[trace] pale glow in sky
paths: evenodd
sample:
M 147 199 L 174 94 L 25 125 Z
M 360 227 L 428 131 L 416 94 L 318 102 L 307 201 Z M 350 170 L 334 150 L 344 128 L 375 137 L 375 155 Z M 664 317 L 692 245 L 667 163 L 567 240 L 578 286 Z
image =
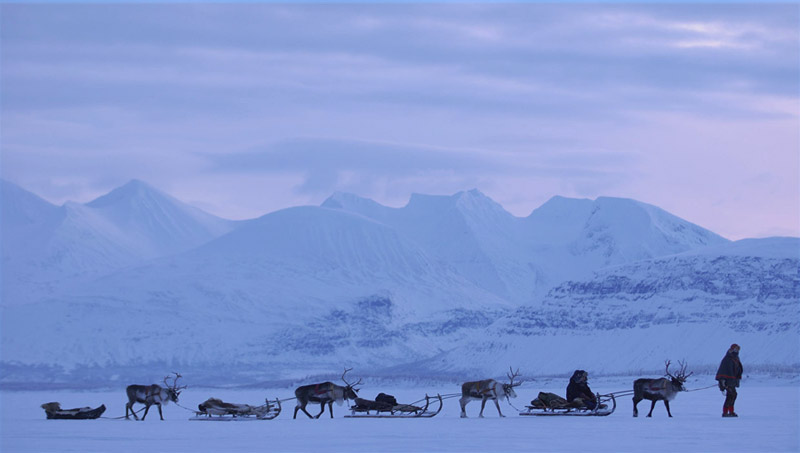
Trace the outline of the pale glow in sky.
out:
M 477 187 L 517 216 L 525 216 L 555 194 L 572 197 L 621 196 L 651 203 L 731 239 L 777 235 L 800 236 L 800 60 L 797 5 L 661 5 L 545 4 L 237 5 L 2 5 L 0 19 L 2 95 L 0 101 L 2 176 L 53 202 L 88 201 L 135 177 L 223 218 L 252 218 L 283 207 L 320 203 L 335 190 L 350 192 L 393 206 L 404 205 L 412 192 L 446 194 Z

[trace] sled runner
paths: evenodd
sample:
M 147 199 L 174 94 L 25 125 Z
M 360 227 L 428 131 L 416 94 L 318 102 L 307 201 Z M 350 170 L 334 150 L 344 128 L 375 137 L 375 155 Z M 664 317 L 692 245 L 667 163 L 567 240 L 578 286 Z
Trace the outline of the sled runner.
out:
M 259 420 L 270 420 L 275 418 L 281 413 L 281 405 L 280 400 L 276 399 L 272 401 L 266 399 L 264 405 L 256 406 L 228 403 L 216 398 L 210 398 L 198 406 L 199 410 L 195 413 L 198 415 L 188 420 L 207 421 L 236 421 Z
M 442 408 L 442 397 L 438 394 L 434 397 L 426 395 L 425 398 L 410 404 L 397 404 L 393 397 L 386 395 L 390 400 L 377 398 L 375 401 L 359 398 L 354 399 L 356 404 L 350 407 L 351 414 L 343 416 L 346 418 L 431 418 L 438 414 Z M 434 409 L 430 406 L 432 399 L 435 405 L 438 401 L 438 406 Z M 425 402 L 424 406 L 418 406 L 414 404 Z
M 68 409 L 61 409 L 59 402 L 51 402 L 50 403 L 42 404 L 41 406 L 46 412 L 47 419 L 97 419 L 106 411 L 106 406 L 102 405 L 96 408 L 87 407 Z
M 590 409 L 584 406 L 577 406 L 554 394 L 550 393 L 540 392 L 538 398 L 532 401 L 519 415 L 524 416 L 607 416 L 614 412 L 616 406 L 616 402 L 613 395 L 603 395 L 597 394 L 597 405 L 594 409 Z

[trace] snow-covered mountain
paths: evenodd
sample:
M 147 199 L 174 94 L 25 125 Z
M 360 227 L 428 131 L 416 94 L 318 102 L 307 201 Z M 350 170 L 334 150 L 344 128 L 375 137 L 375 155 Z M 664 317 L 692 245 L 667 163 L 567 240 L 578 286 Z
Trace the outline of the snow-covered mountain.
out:
M 324 202 L 322 206 L 354 212 L 390 225 L 425 248 L 436 259 L 454 266 L 464 275 L 486 290 L 518 303 L 527 302 L 565 279 L 590 276 L 593 271 L 611 265 L 627 263 L 729 242 L 720 236 L 668 213 L 654 206 L 628 199 L 601 197 L 596 200 L 572 199 L 556 196 L 525 218 L 516 218 L 477 189 L 448 196 L 413 195 L 404 208 L 390 208 L 351 194 L 337 193 Z
M 148 258 L 169 255 L 196 247 L 232 230 L 232 222 L 217 217 L 182 202 L 138 180 L 132 180 L 126 184 L 86 204 L 86 206 L 110 222 L 119 230 L 125 234 L 125 240 L 135 245 L 139 256 Z
M 745 239 L 731 243 L 604 269 L 589 279 L 565 282 L 552 289 L 540 303 L 524 305 L 498 320 L 481 335 L 437 358 L 417 366 L 426 372 L 479 373 L 514 365 L 538 373 L 566 373 L 578 368 L 612 374 L 621 370 L 658 369 L 665 359 L 684 359 L 698 371 L 711 371 L 732 342 L 742 345 L 742 359 L 753 368 L 781 370 L 796 369 L 800 364 L 800 239 L 796 238 Z
M 635 262 L 707 247 L 726 244 L 730 241 L 710 231 L 675 216 L 655 206 L 629 199 L 606 197 L 600 197 L 595 200 L 573 199 L 557 196 L 551 199 L 524 219 L 525 242 L 530 244 L 531 255 L 537 257 L 530 267 L 535 270 L 541 288 L 547 290 L 564 280 L 587 278 L 596 270 L 609 266 Z
M 58 207 L 10 182 L 0 179 L 0 200 L 2 208 L 0 211 L 0 220 L 4 230 L 11 229 L 22 229 L 45 223 L 50 219 L 58 214 Z
M 2 214 L 0 228 L 2 243 L 3 283 L 2 296 L 4 305 L 29 302 L 48 295 L 54 295 L 68 287 L 146 260 L 176 253 L 196 247 L 232 229 L 234 223 L 216 217 L 181 202 L 139 181 L 134 180 L 87 204 L 68 202 L 59 208 L 7 181 L 2 181 Z
M 168 367 L 191 370 L 215 383 L 289 378 L 327 372 L 347 363 L 373 374 L 424 374 L 496 373 L 513 364 L 534 373 L 559 373 L 578 367 L 609 373 L 656 367 L 667 357 L 686 358 L 704 366 L 717 361 L 717 342 L 738 342 L 760 353 L 759 365 L 797 365 L 797 321 L 779 329 L 756 329 L 770 320 L 786 318 L 797 304 L 798 240 L 782 238 L 732 242 L 648 204 L 626 199 L 579 200 L 555 197 L 525 218 L 514 217 L 477 189 L 448 196 L 413 195 L 406 207 L 390 208 L 352 194 L 336 193 L 321 205 L 285 209 L 234 225 L 189 207 L 136 180 L 86 205 L 68 203 L 58 208 L 15 186 L 3 191 L 3 290 L 2 333 L 4 382 L 56 380 L 99 381 L 109 375 L 126 375 Z M 759 321 L 731 324 L 742 312 Z M 27 294 L 24 305 L 6 295 Z M 760 297 L 768 286 L 773 296 Z M 703 340 L 708 349 L 692 346 Z
M 59 363 L 72 367 L 91 357 L 92 363 L 105 367 L 125 366 L 142 361 L 207 363 L 233 363 L 255 367 L 267 360 L 283 363 L 269 377 L 282 377 L 282 369 L 324 369 L 341 364 L 343 356 L 355 361 L 385 365 L 388 360 L 420 359 L 443 346 L 425 337 L 448 323 L 457 322 L 459 328 L 483 327 L 495 317 L 514 307 L 510 303 L 479 288 L 451 268 L 431 260 L 422 249 L 387 226 L 356 214 L 319 207 L 288 208 L 248 222 L 230 233 L 189 252 L 120 271 L 84 285 L 61 297 L 6 310 L 5 317 L 37 319 L 52 335 L 27 335 L 25 329 L 12 326 L 4 331 L 6 350 L 4 360 L 33 363 Z M 94 341 L 68 336 L 86 325 L 86 318 L 98 319 L 92 327 Z M 56 344 L 51 344 L 52 336 L 66 337 Z M 224 342 L 212 340 L 224 334 Z
M 473 190 L 449 196 L 437 196 L 413 194 L 405 207 L 397 209 L 389 208 L 353 195 L 337 193 L 323 203 L 323 207 L 336 208 L 360 214 L 391 226 L 424 248 L 435 259 L 454 267 L 463 275 L 484 289 L 502 297 L 517 301 L 530 297 L 532 285 L 526 275 L 518 275 L 517 268 L 524 268 L 525 254 L 519 250 L 521 234 L 519 221 L 499 205 L 478 191 Z

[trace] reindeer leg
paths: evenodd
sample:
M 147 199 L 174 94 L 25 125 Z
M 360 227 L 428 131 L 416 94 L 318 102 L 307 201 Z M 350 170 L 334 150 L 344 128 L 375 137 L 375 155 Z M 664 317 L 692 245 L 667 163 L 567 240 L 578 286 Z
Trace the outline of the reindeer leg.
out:
M 469 398 L 464 396 L 462 396 L 459 400 L 459 401 L 461 408 L 461 418 L 467 418 L 467 415 L 465 411 L 466 404 L 469 402 Z
M 151 405 L 146 405 L 145 411 L 141 420 L 144 421 L 147 414 L 149 410 L 150 406 Z
M 160 418 L 162 421 L 164 420 L 162 410 L 162 404 L 160 403 L 155 403 L 157 404 L 160 417 Z
M 138 422 L 139 419 L 136 413 L 133 408 L 134 403 L 130 403 L 130 409 L 131 413 Z
M 648 413 L 647 417 L 651 417 L 652 415 L 653 410 L 656 404 L 657 400 L 652 400 L 651 408 L 649 413 Z
M 303 403 L 299 408 L 310 418 L 312 419 L 314 418 L 306 409 L 306 404 L 308 403 Z M 295 416 L 298 408 L 298 407 L 296 407 L 295 412 Z
M 486 402 L 488 398 L 484 397 L 483 396 L 481 408 L 479 415 L 479 418 L 483 418 L 483 413 L 485 406 Z
M 332 419 L 334 418 L 332 408 L 333 401 L 330 401 L 328 404 L 330 415 Z
M 638 417 L 638 411 L 637 406 L 641 399 L 637 399 L 636 397 L 633 397 L 633 417 Z
M 498 400 L 496 397 L 494 400 L 494 402 L 498 411 L 499 416 L 501 417 L 505 417 L 501 412 Z
M 325 401 L 321 402 L 321 409 L 320 411 L 314 418 L 318 419 L 321 415 L 323 412 L 324 414 Z
M 669 417 L 673 417 L 672 416 L 670 411 L 669 402 L 668 400 L 664 400 L 664 403 Z

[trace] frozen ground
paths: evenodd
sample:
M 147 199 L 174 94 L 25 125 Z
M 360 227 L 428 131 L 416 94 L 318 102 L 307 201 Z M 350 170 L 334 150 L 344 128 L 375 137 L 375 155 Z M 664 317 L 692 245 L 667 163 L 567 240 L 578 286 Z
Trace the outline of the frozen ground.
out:
M 800 451 L 800 391 L 796 382 L 755 380 L 744 382 L 736 408 L 740 419 L 724 419 L 720 417 L 723 398 L 718 390 L 712 389 L 680 394 L 672 405 L 674 419 L 667 418 L 663 405 L 659 402 L 652 419 L 631 417 L 632 404 L 629 397 L 621 398 L 615 413 L 607 417 L 519 417 L 505 401 L 500 406 L 507 418 L 499 419 L 493 405 L 487 407 L 484 420 L 477 418 L 479 403 L 472 402 L 467 409 L 470 419 L 460 419 L 457 399 L 447 400 L 441 413 L 433 419 L 345 419 L 345 406 L 334 406 L 335 419 L 329 419 L 327 413 L 319 420 L 309 420 L 300 413 L 298 420 L 292 420 L 293 401 L 286 402 L 282 415 L 271 421 L 227 423 L 187 421 L 190 413 L 171 404 L 164 409 L 165 422 L 159 421 L 155 407 L 145 422 L 105 419 L 85 421 L 46 420 L 40 403 L 59 400 L 63 407 L 94 406 L 104 403 L 108 408 L 105 416 L 114 417 L 124 414 L 125 389 L 111 392 L 34 391 L 0 393 L 2 422 L 0 429 L 2 452 L 132 452 L 153 451 L 186 452 L 325 451 L 329 452 L 418 451 L 503 451 L 579 451 L 758 452 Z M 190 408 L 212 396 L 228 401 L 256 404 L 266 398 L 294 396 L 291 389 L 261 390 L 235 390 L 190 388 L 183 392 L 180 403 Z M 436 386 L 429 388 L 363 388 L 362 395 L 371 399 L 381 390 L 396 395 L 401 402 L 409 402 L 428 392 L 455 393 L 459 386 Z M 526 382 L 518 391 L 520 397 L 512 402 L 520 408 L 541 390 L 564 394 L 561 382 Z M 599 392 L 621 391 L 631 387 L 628 378 L 589 383 Z M 689 388 L 699 388 L 711 384 L 707 377 L 689 382 Z M 650 409 L 646 401 L 640 404 L 640 412 Z

